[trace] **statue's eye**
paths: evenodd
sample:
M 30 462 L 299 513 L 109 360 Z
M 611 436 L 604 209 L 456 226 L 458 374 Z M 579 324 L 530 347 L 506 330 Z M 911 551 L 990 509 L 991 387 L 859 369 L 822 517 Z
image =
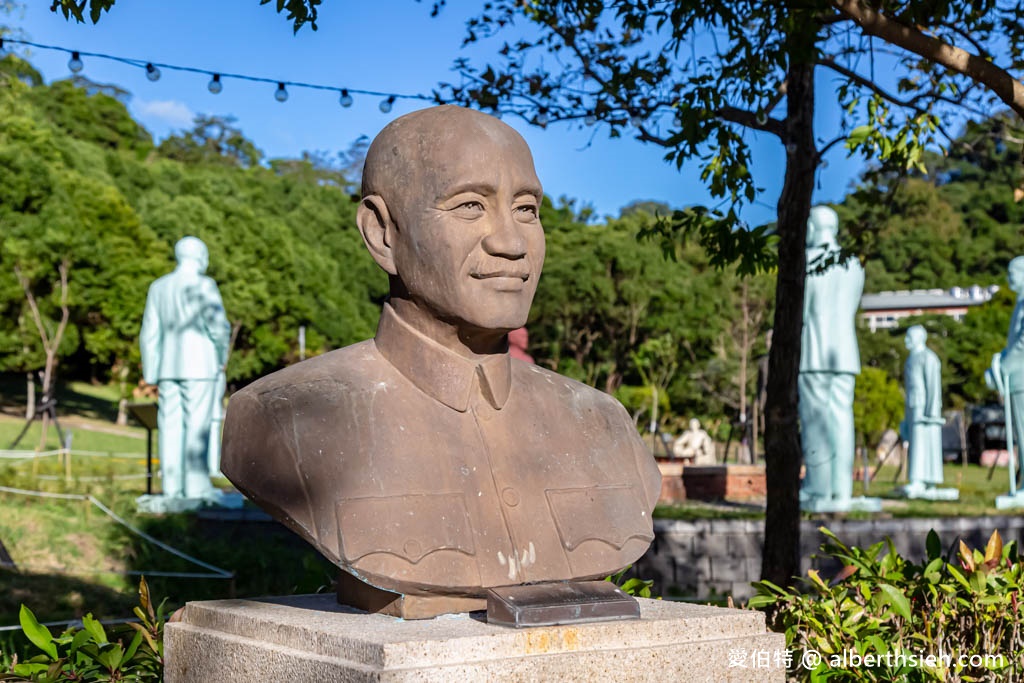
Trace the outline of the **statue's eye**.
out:
M 523 221 L 530 221 L 538 219 L 538 207 L 534 204 L 524 204 L 515 207 L 514 211 L 519 219 Z
M 475 218 L 482 215 L 486 210 L 482 202 L 478 200 L 468 200 L 458 204 L 453 210 L 457 216 L 464 218 Z

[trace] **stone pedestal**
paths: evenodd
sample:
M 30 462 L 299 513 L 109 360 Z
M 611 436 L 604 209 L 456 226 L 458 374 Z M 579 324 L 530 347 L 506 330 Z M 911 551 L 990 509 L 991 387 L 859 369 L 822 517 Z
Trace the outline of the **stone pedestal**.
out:
M 667 680 L 784 681 L 784 636 L 767 632 L 760 612 L 640 599 L 641 620 L 516 629 L 487 624 L 482 613 L 465 613 L 413 621 L 362 612 L 336 604 L 333 594 L 253 600 L 228 600 L 188 603 L 179 622 L 167 624 L 165 636 L 166 683 L 279 681 L 325 683 L 347 681 L 663 681 Z

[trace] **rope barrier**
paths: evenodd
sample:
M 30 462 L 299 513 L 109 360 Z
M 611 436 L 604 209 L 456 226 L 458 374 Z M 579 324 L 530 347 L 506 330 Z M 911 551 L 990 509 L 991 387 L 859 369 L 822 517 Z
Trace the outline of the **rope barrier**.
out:
M 69 500 L 87 501 L 97 507 L 113 520 L 139 537 L 164 550 L 190 563 L 213 572 L 220 578 L 233 578 L 235 574 L 193 557 L 157 539 L 129 523 L 92 495 L 57 493 L 27 490 L 4 486 L 0 486 L 0 492 L 35 497 Z
M 173 572 L 153 570 L 78 569 L 71 567 L 56 565 L 28 564 L 20 564 L 12 562 L 0 561 L 0 567 L 17 571 L 50 572 L 59 572 L 71 575 L 87 575 L 106 574 L 124 576 L 137 576 L 175 578 L 214 578 L 219 579 L 232 578 L 213 573 L 187 572 Z
M 66 630 L 72 628 L 80 629 L 84 626 L 82 620 L 78 619 L 72 619 L 64 621 L 41 622 L 41 625 L 47 627 L 62 627 Z M 105 620 L 99 622 L 105 626 L 118 625 L 132 623 L 141 623 L 139 618 L 128 618 Z M 18 625 L 14 625 L 0 626 L 0 632 L 22 630 L 22 626 Z
M 144 473 L 140 474 L 131 474 L 103 476 L 76 476 L 72 478 L 76 481 L 83 482 L 110 481 L 146 479 L 150 475 Z M 37 479 L 48 481 L 59 481 L 67 479 L 62 475 L 36 475 Z M 154 478 L 158 477 L 159 473 L 154 473 Z

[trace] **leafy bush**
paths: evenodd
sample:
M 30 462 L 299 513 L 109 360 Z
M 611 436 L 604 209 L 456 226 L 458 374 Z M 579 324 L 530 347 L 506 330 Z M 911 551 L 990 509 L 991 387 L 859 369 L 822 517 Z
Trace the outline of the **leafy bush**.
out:
M 0 681 L 30 681 L 34 683 L 55 683 L 62 681 L 160 682 L 163 674 L 163 631 L 165 620 L 164 602 L 154 609 L 146 581 L 142 577 L 139 587 L 140 605 L 133 609 L 140 622 L 115 628 L 109 636 L 103 625 L 89 614 L 82 618 L 82 629 L 69 629 L 55 638 L 46 626 L 40 624 L 31 610 L 22 604 L 19 617 L 24 635 L 43 653 L 20 663 L 16 655 L 6 662 L 0 662 L 5 671 L 0 670 Z
M 604 579 L 614 584 L 627 594 L 635 597 L 652 598 L 653 579 L 643 579 L 636 577 L 626 578 L 626 574 L 630 571 L 633 565 L 629 565 L 617 573 Z
M 1004 545 L 997 531 L 992 534 L 983 552 L 970 549 L 961 541 L 944 556 L 937 533 L 930 531 L 926 540 L 927 560 L 918 565 L 898 555 L 890 539 L 865 549 L 845 545 L 825 528 L 820 529 L 830 540 L 821 547 L 824 553 L 843 563 L 844 569 L 828 584 L 816 570 L 809 570 L 805 593 L 786 590 L 766 581 L 756 583 L 757 593 L 747 605 L 768 610 L 770 628 L 786 634 L 787 645 L 793 652 L 794 671 L 790 672 L 794 680 L 891 681 L 967 681 L 1018 680 L 1024 665 L 1024 601 L 1020 592 L 1024 578 L 1024 563 L 1014 542 Z M 856 661 L 851 652 L 862 658 L 871 653 L 875 662 Z M 999 656 L 997 661 L 981 661 L 985 654 Z M 800 663 L 817 661 L 817 665 L 803 668 Z

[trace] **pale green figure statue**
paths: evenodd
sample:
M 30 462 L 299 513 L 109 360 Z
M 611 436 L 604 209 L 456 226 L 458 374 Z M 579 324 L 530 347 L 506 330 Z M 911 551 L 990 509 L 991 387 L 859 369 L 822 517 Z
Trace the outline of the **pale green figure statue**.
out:
M 823 270 L 819 270 L 826 260 L 838 255 L 840 247 L 837 241 L 838 215 L 828 206 L 816 206 L 811 208 L 807 229 L 807 264 L 800 369 L 798 381 L 802 447 L 805 471 L 800 493 L 801 509 L 817 512 L 881 509 L 878 499 L 852 498 L 855 445 L 853 403 L 855 380 L 861 369 L 855 327 L 855 317 L 864 285 L 864 270 L 856 258 L 836 261 Z
M 927 333 L 924 327 L 916 325 L 909 328 L 905 336 L 905 344 L 910 353 L 904 366 L 905 414 L 900 430 L 903 439 L 908 442 L 908 483 L 901 491 L 905 497 L 944 500 L 956 500 L 959 492 L 953 488 L 937 488 L 943 481 L 942 430 L 945 421 L 942 415 L 941 386 L 941 363 L 937 355 L 926 346 Z
M 1024 506 L 1024 471 L 1024 440 L 1024 362 L 1024 256 L 1019 256 L 1010 261 L 1008 268 L 1008 282 L 1010 289 L 1017 294 L 1017 301 L 1011 319 L 1005 348 L 993 356 L 991 369 L 986 373 L 986 381 L 1003 396 L 1006 416 L 1008 450 L 1010 451 L 1010 494 L 997 497 L 996 508 L 1003 509 Z M 1017 455 L 1013 454 L 1016 446 Z
M 140 510 L 151 512 L 171 512 L 192 509 L 208 504 L 232 504 L 211 483 L 209 452 L 212 419 L 223 394 L 221 378 L 227 355 L 230 329 L 216 282 L 205 275 L 209 260 L 207 246 L 196 237 L 183 237 L 175 246 L 177 269 L 153 282 L 148 291 L 140 338 L 144 381 L 159 388 L 158 419 L 160 465 L 163 495 L 140 497 L 137 502 Z

